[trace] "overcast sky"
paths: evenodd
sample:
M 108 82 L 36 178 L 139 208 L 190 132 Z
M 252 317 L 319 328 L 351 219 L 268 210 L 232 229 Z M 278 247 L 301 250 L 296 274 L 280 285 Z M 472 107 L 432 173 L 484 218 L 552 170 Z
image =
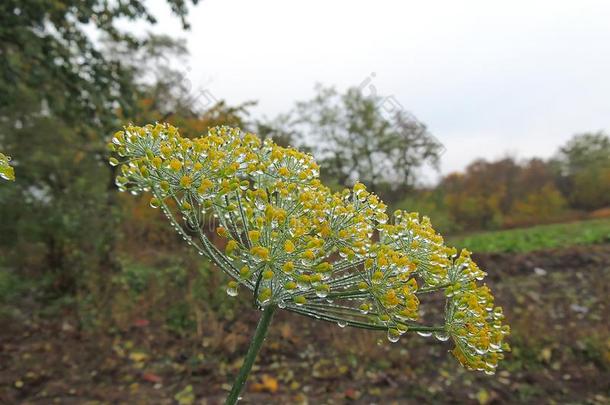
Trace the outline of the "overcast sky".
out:
M 191 55 L 184 69 L 197 88 L 206 89 L 215 97 L 234 104 L 248 100 L 259 100 L 256 115 L 272 117 L 291 108 L 295 100 L 310 99 L 316 82 L 343 88 L 360 84 L 373 74 L 372 83 L 380 96 L 391 96 L 423 122 L 446 147 L 442 160 L 442 173 L 462 169 L 476 157 L 497 158 L 507 154 L 521 158 L 536 156 L 548 157 L 574 133 L 610 129 L 610 1 L 488 1 L 397 1 L 313 0 L 302 1 L 258 0 L 202 0 L 190 13 L 191 32 L 183 32 L 162 0 L 151 1 L 153 11 L 160 21 L 154 31 L 186 38 Z

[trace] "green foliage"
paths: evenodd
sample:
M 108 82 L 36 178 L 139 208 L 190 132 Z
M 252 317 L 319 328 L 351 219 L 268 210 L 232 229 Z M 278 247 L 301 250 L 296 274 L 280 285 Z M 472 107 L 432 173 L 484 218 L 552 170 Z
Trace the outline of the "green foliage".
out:
M 22 283 L 21 279 L 11 272 L 4 268 L 0 268 L 0 303 L 4 303 L 16 297 L 22 290 Z
M 544 225 L 528 228 L 480 233 L 467 236 L 451 238 L 451 242 L 457 246 L 466 246 L 476 252 L 525 252 L 549 248 L 557 248 L 575 245 L 585 245 L 610 242 L 610 219 L 601 219 L 561 224 Z
M 227 298 L 223 285 L 226 285 L 226 276 L 207 262 L 196 264 L 184 253 L 176 256 L 176 251 L 162 253 L 156 253 L 154 262 L 138 260 L 130 256 L 122 256 L 120 269 L 112 275 L 111 287 L 106 293 L 110 295 L 105 302 L 98 292 L 89 296 L 90 300 L 84 303 L 81 318 L 88 318 L 91 326 L 114 326 L 122 329 L 130 326 L 134 319 L 147 319 L 152 323 L 164 325 L 168 330 L 179 335 L 192 334 L 204 328 L 202 316 L 226 319 L 232 319 L 236 305 L 243 304 L 244 300 Z

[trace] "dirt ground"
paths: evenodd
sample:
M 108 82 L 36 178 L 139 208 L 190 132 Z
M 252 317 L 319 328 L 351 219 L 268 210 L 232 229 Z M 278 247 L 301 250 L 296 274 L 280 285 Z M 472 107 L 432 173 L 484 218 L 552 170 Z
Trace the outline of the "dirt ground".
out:
M 513 349 L 494 377 L 464 371 L 448 352 L 451 343 L 413 335 L 392 344 L 382 334 L 315 322 L 291 313 L 278 313 L 243 395 L 243 403 L 262 404 L 342 404 L 384 404 L 469 403 L 478 404 L 547 403 L 610 404 L 610 244 L 516 255 L 478 255 L 477 260 L 489 274 L 488 282 L 495 292 L 497 303 L 503 306 L 513 330 L 510 340 Z M 134 319 L 132 328 L 93 332 L 79 329 L 73 315 L 68 311 L 59 316 L 45 316 L 22 305 L 0 320 L 0 404 L 212 404 L 221 403 L 238 368 L 256 321 L 257 311 L 245 307 L 240 309 L 240 316 L 231 321 L 211 320 L 198 336 L 179 336 L 145 319 Z

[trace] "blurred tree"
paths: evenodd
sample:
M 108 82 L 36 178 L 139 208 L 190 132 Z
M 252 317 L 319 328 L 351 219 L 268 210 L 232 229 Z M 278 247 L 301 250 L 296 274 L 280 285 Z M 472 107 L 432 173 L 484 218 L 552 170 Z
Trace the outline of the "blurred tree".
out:
M 501 227 L 532 224 L 560 219 L 568 205 L 555 186 L 555 177 L 551 165 L 540 159 L 533 159 L 519 163 L 510 157 L 493 162 L 478 160 L 470 164 L 464 173 L 456 173 L 446 176 L 438 186 L 444 195 L 444 201 L 452 219 L 462 227 L 472 229 L 492 229 Z
M 96 0 L 83 2 L 39 0 L 7 0 L 0 3 L 0 147 L 13 155 L 15 165 L 23 176 L 10 190 L 0 190 L 0 242 L 12 245 L 16 265 L 26 266 L 37 246 L 44 245 L 44 270 L 56 272 L 55 284 L 58 291 L 76 291 L 76 275 L 89 269 L 112 268 L 114 263 L 112 252 L 115 223 L 114 193 L 109 193 L 112 177 L 106 161 L 104 146 L 107 135 L 121 124 L 117 109 L 126 117 L 135 114 L 140 94 L 133 64 L 103 50 L 109 43 L 134 51 L 146 45 L 146 41 L 116 27 L 119 20 L 144 20 L 154 24 L 154 18 L 142 1 L 111 2 Z M 187 1 L 167 0 L 170 7 L 186 26 Z M 94 39 L 98 34 L 104 41 Z
M 49 114 L 60 118 L 73 127 L 96 127 L 107 128 L 116 124 L 113 111 L 118 107 L 128 110 L 132 109 L 134 104 L 131 68 L 101 51 L 99 43 L 93 39 L 91 34 L 93 30 L 112 41 L 134 49 L 142 46 L 143 40 L 117 28 L 117 20 L 124 19 L 133 21 L 142 19 L 155 24 L 155 19 L 142 1 L 134 0 L 115 2 L 96 0 L 78 2 L 63 0 L 5 0 L 0 5 L 0 109 L 11 106 L 27 90 L 38 107 L 31 110 Z M 183 0 L 166 0 L 173 12 L 179 17 L 186 29 L 187 2 Z
M 558 220 L 566 209 L 567 203 L 565 199 L 553 183 L 547 183 L 539 189 L 531 192 L 522 198 L 515 201 L 507 219 L 504 225 L 509 227 L 518 226 L 525 226 L 550 222 Z
M 513 159 L 507 158 L 494 162 L 488 162 L 484 160 L 477 160 L 468 166 L 464 174 L 451 174 L 443 179 L 440 186 L 445 191 L 445 202 L 454 220 L 463 226 L 471 229 L 492 228 L 500 227 L 504 219 L 504 214 L 509 210 L 512 203 L 511 193 L 516 190 L 515 181 L 520 168 Z
M 575 208 L 590 210 L 610 206 L 610 137 L 602 132 L 575 135 L 565 146 L 561 147 L 552 161 L 560 177 L 559 183 L 561 189 Z
M 312 100 L 298 103 L 291 113 L 294 132 L 291 137 L 299 143 L 310 147 L 316 154 L 327 177 L 336 178 L 340 185 L 349 185 L 358 180 L 364 183 L 373 191 L 378 191 L 383 183 L 392 190 L 415 184 L 415 170 L 425 164 L 437 166 L 442 147 L 427 130 L 426 126 L 416 120 L 405 111 L 399 109 L 389 114 L 384 114 L 380 107 L 383 100 L 376 95 L 364 96 L 358 88 L 348 89 L 344 94 L 340 94 L 332 87 L 316 86 L 317 94 Z

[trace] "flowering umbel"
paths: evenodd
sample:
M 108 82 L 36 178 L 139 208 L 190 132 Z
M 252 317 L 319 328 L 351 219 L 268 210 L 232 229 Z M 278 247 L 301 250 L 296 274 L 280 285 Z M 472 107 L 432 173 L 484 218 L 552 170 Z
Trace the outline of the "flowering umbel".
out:
M 261 308 L 272 305 L 303 315 L 347 326 L 386 331 L 389 340 L 394 342 L 407 332 L 417 332 L 425 337 L 433 334 L 440 340 L 454 339 L 454 356 L 467 368 L 493 373 L 508 347 L 503 341 L 510 328 L 502 323 L 503 317 L 501 308 L 494 307 L 490 290 L 484 285 L 477 284 L 485 275 L 470 258 L 470 253 L 446 246 L 427 218 L 397 210 L 389 219 L 384 203 L 361 184 L 334 194 L 319 181 L 319 167 L 310 155 L 266 141 L 235 128 L 215 127 L 205 136 L 194 139 L 182 138 L 175 127 L 163 123 L 143 127 L 129 126 L 115 134 L 109 147 L 116 155 L 109 160 L 112 165 L 122 165 L 115 182 L 121 191 L 152 192 L 150 205 L 163 211 L 179 234 L 202 255 L 208 258 L 232 278 L 227 287 L 228 295 L 236 295 L 240 286 L 252 290 L 257 304 Z M 418 323 L 420 297 L 440 290 L 446 295 L 445 320 L 440 325 L 428 326 Z M 214 224 L 217 233 L 227 241 L 224 249 L 214 246 L 203 230 L 210 223 Z
M 15 179 L 14 170 L 12 166 L 10 166 L 10 162 L 11 158 L 1 153 L 0 154 L 0 178 L 5 179 L 3 180 L 14 181 Z

